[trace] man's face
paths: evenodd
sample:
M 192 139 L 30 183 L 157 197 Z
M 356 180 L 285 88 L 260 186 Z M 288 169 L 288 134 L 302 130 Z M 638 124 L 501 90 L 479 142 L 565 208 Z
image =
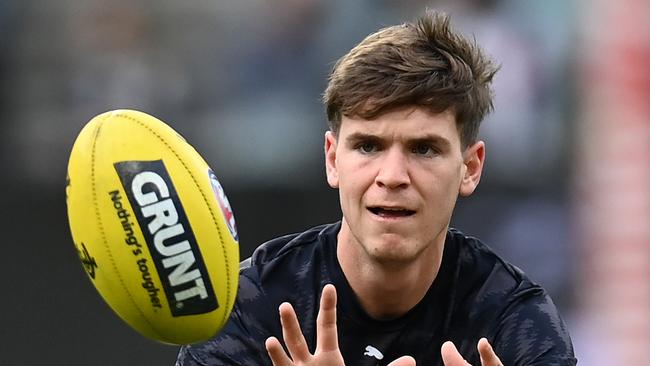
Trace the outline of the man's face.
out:
M 407 107 L 389 111 L 372 120 L 344 117 L 337 137 L 328 132 L 325 139 L 326 166 L 328 183 L 339 190 L 342 211 L 344 217 L 340 237 L 353 245 L 359 245 L 369 257 L 380 262 L 409 262 L 417 259 L 422 252 L 443 242 L 453 209 L 458 195 L 470 195 L 478 183 L 483 163 L 484 146 L 481 141 L 463 151 L 453 112 L 447 111 L 435 114 L 419 107 Z

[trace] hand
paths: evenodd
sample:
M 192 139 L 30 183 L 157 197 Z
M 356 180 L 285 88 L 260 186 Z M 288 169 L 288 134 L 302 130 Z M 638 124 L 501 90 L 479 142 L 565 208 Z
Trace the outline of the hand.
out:
M 282 303 L 279 308 L 283 337 L 290 355 L 286 354 L 278 339 L 270 336 L 265 343 L 266 348 L 274 366 L 308 365 L 313 366 L 323 365 L 330 366 L 344 366 L 344 361 L 338 346 L 338 340 L 336 320 L 336 291 L 334 285 L 328 284 L 323 288 L 317 320 L 317 345 L 314 355 L 310 354 L 306 341 L 303 335 L 295 312 L 290 303 Z M 415 366 L 415 361 L 412 357 L 404 356 L 392 362 L 388 366 Z
M 444 366 L 471 366 L 460 354 L 453 343 L 454 342 L 448 341 L 442 345 L 441 350 Z M 481 338 L 478 343 L 477 348 L 478 349 L 482 366 L 503 366 L 503 365 L 486 338 Z

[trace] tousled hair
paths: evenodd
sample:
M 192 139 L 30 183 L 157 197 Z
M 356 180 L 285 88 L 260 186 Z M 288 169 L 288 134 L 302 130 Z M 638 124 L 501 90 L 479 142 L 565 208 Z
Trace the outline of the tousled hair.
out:
M 425 107 L 436 114 L 449 109 L 454 112 L 462 146 L 467 147 L 476 141 L 481 120 L 493 109 L 491 82 L 498 68 L 481 50 L 474 39 L 470 41 L 452 29 L 448 15 L 428 10 L 416 23 L 407 23 L 382 29 L 368 36 L 339 60 L 333 68 L 323 98 L 327 113 L 330 130 L 338 134 L 343 116 L 371 119 L 390 109 L 405 106 Z

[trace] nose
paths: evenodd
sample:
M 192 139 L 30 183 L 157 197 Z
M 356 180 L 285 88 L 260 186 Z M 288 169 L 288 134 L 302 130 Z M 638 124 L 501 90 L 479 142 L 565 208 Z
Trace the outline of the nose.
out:
M 379 161 L 379 169 L 374 182 L 381 187 L 391 188 L 391 189 L 407 187 L 410 183 L 410 177 L 408 169 L 408 158 L 403 151 L 397 148 L 391 148 L 385 152 L 384 158 Z

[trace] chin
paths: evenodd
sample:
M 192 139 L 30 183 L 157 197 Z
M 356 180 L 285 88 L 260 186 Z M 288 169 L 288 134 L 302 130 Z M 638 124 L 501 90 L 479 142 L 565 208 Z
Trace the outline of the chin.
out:
M 375 243 L 367 248 L 368 255 L 375 261 L 382 264 L 407 264 L 413 262 L 418 258 L 421 251 L 416 244 L 402 237 L 397 238 L 394 234 L 387 238 L 384 236 Z

